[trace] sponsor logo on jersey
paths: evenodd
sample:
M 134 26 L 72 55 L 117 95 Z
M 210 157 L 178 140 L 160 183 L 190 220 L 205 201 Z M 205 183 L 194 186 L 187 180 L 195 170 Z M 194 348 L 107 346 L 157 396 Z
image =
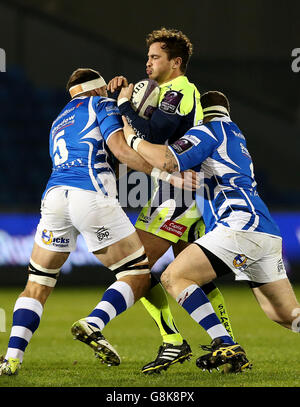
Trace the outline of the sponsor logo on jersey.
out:
M 187 228 L 187 226 L 182 225 L 170 220 L 168 220 L 159 228 L 162 230 L 168 232 L 177 236 L 180 237 L 182 236 Z
M 74 110 L 80 105 L 78 103 L 77 105 L 63 111 L 62 114 L 61 114 L 56 118 L 52 124 L 52 127 L 62 118 Z M 83 103 L 82 101 L 81 103 Z
M 234 267 L 242 271 L 246 269 L 248 265 L 246 263 L 248 259 L 244 254 L 239 254 L 241 255 L 238 255 L 234 258 L 233 263 Z
M 200 144 L 201 142 L 201 140 L 195 136 L 190 134 L 185 134 L 184 137 L 184 139 L 188 140 L 196 146 Z
M 175 114 L 178 107 L 183 97 L 183 92 L 171 90 L 166 92 L 159 106 L 159 109 L 164 112 L 170 114 Z
M 110 112 L 114 111 L 120 113 L 119 110 L 118 106 L 116 105 L 109 105 L 111 106 L 106 106 L 105 108 L 106 112 Z
M 104 227 L 101 227 L 96 233 L 97 237 L 100 242 L 104 239 L 109 239 L 110 237 L 110 233 L 108 229 Z
M 136 135 L 140 138 L 144 139 L 145 137 L 145 135 L 139 130 L 133 126 L 132 121 L 129 117 L 130 116 L 125 115 L 127 116 L 125 116 L 128 123 L 133 129 Z
M 52 136 L 53 137 L 55 136 L 58 131 L 60 131 L 66 127 L 67 127 L 74 124 L 75 122 L 75 115 L 72 115 L 68 117 L 64 119 L 64 120 L 51 130 Z
M 173 143 L 171 146 L 175 151 L 178 155 L 179 155 L 191 149 L 194 145 L 194 144 L 191 140 L 186 138 L 187 137 L 182 137 Z
M 245 139 L 244 135 L 240 132 L 235 132 L 233 129 L 232 132 L 235 136 L 244 140 L 245 140 Z
M 243 156 L 244 154 L 247 158 L 251 159 L 250 153 L 249 152 L 247 148 L 241 143 L 240 144 L 241 149 Z

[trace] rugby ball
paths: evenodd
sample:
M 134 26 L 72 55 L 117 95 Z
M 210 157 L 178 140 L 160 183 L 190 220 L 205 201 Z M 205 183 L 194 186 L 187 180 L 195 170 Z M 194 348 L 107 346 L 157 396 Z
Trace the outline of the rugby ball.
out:
M 138 114 L 141 117 L 145 119 L 149 119 L 158 105 L 160 90 L 159 86 L 157 82 L 151 79 L 143 79 L 134 85 L 133 93 L 131 99 L 131 104 L 133 108 Z

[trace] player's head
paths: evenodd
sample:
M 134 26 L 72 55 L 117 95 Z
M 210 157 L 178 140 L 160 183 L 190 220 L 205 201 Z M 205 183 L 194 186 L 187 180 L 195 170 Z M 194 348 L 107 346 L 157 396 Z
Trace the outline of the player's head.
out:
M 155 80 L 159 83 L 164 83 L 186 72 L 187 66 L 193 50 L 193 46 L 187 36 L 180 31 L 175 29 L 167 29 L 163 27 L 159 30 L 155 30 L 148 34 L 146 41 L 148 48 L 148 58 L 146 66 L 146 71 L 149 77 L 150 78 Z
M 228 100 L 226 96 L 222 92 L 216 91 L 208 91 L 201 96 L 200 100 L 203 111 L 203 122 L 207 121 L 215 117 L 220 117 L 225 116 L 229 117 L 230 111 L 230 105 Z
M 86 95 L 97 96 L 107 96 L 106 83 L 98 71 L 88 68 L 77 68 L 71 75 L 67 83 L 66 88 L 70 94 L 72 98 L 79 96 Z

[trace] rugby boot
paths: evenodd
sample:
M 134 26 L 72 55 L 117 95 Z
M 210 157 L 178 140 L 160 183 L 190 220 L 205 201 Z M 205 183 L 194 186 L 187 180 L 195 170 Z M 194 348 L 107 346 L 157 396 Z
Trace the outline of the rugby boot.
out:
M 220 338 L 215 338 L 209 346 L 205 345 L 201 345 L 202 349 L 210 352 L 200 357 L 196 361 L 196 366 L 203 370 L 207 370 L 211 372 L 213 368 L 219 370 L 219 366 L 224 366 L 224 373 L 237 373 L 241 372 L 246 369 L 251 369 L 252 365 L 247 358 L 244 350 L 237 342 L 233 345 L 224 343 Z
M 0 376 L 3 375 L 9 375 L 9 376 L 13 375 L 17 375 L 21 365 L 19 358 L 8 358 L 8 360 L 6 360 L 3 358 L 1 358 L 0 363 Z
M 182 345 L 175 345 L 168 343 L 163 343 L 159 348 L 157 358 L 153 361 L 149 363 L 142 368 L 142 373 L 147 374 L 159 373 L 163 370 L 166 370 L 172 365 L 178 362 L 182 363 L 186 360 L 190 360 L 192 353 L 191 349 L 187 342 L 184 339 Z
M 117 352 L 108 342 L 103 335 L 99 329 L 88 323 L 85 319 L 81 319 L 72 325 L 71 331 L 74 336 L 74 338 L 86 344 L 93 349 L 96 357 L 100 359 L 102 363 L 109 365 L 119 365 L 121 361 L 120 357 Z

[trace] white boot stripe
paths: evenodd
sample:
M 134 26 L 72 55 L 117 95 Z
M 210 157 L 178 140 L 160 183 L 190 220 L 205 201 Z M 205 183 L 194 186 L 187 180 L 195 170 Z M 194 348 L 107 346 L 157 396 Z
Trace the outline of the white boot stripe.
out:
M 173 349 L 167 349 L 162 353 L 168 352 L 177 354 L 181 352 L 181 350 Z

